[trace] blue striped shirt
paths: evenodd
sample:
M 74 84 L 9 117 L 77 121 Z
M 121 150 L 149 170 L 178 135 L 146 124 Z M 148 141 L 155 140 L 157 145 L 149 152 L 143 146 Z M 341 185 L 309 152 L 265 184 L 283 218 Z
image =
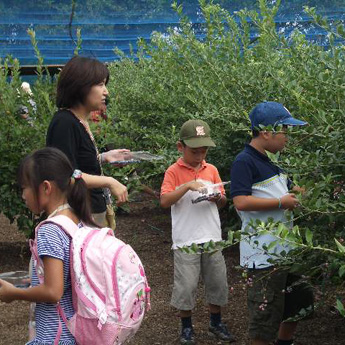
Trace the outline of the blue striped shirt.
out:
M 57 225 L 48 223 L 41 226 L 37 233 L 37 243 L 38 255 L 42 258 L 46 256 L 58 259 L 63 261 L 64 283 L 64 292 L 60 303 L 68 320 L 74 313 L 72 301 L 72 292 L 70 270 L 70 245 L 71 241 L 67 234 Z M 35 312 L 36 324 L 36 336 L 34 340 L 30 341 L 27 345 L 49 345 L 53 344 L 57 334 L 59 322 L 59 316 L 56 308 L 56 304 L 48 303 L 37 303 Z M 61 345 L 75 345 L 76 343 L 74 338 L 67 328 L 62 319 L 61 321 L 63 329 L 59 343 Z M 40 285 L 36 272 L 35 267 L 33 267 L 32 274 L 32 286 Z

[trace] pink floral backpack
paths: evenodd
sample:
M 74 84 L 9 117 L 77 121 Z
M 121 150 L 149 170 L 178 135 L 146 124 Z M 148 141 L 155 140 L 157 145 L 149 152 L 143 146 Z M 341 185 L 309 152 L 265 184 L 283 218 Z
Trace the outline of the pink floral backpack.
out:
M 57 309 L 60 316 L 62 318 L 79 345 L 120 345 L 133 336 L 139 328 L 144 316 L 144 312 L 150 309 L 150 291 L 142 264 L 138 256 L 131 247 L 115 237 L 112 230 L 108 228 L 94 228 L 86 226 L 80 228 L 69 218 L 63 215 L 59 215 L 42 222 L 36 229 L 36 236 L 39 226 L 45 223 L 53 223 L 59 226 L 72 238 L 70 259 L 73 303 L 75 314 L 71 319 L 67 320 L 61 306 L 57 303 Z M 31 242 L 31 249 L 36 270 L 40 283 L 44 280 L 43 264 L 37 253 L 37 245 L 36 240 Z M 59 320 L 59 328 L 54 344 L 58 345 L 62 330 L 62 324 Z

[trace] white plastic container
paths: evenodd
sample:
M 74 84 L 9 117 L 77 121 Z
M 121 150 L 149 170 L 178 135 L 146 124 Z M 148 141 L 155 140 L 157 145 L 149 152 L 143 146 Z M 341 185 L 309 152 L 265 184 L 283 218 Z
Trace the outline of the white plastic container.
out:
M 199 190 L 200 196 L 199 196 L 191 201 L 193 204 L 198 203 L 202 201 L 206 201 L 219 195 L 221 192 L 220 188 L 225 185 L 231 182 L 229 181 L 225 181 L 227 182 L 216 183 L 218 184 L 205 185 L 205 186 L 200 188 Z
M 30 279 L 29 272 L 27 271 L 14 271 L 10 272 L 5 272 L 0 274 L 0 279 L 4 280 L 12 284 L 17 287 L 21 288 L 25 288 L 29 287 L 30 283 Z
M 143 151 L 131 151 L 127 153 L 124 153 L 124 157 L 123 160 L 113 161 L 109 163 L 112 164 L 126 164 L 139 163 L 143 161 L 155 161 L 164 159 L 164 157 L 159 155 L 153 154 L 149 152 Z

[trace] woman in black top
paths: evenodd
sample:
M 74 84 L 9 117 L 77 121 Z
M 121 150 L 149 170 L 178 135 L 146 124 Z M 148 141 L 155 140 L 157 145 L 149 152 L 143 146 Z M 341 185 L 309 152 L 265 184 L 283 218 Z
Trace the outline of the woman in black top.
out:
M 117 198 L 117 202 L 121 203 L 128 200 L 127 188 L 114 178 L 101 175 L 101 164 L 122 159 L 124 154 L 128 150 L 113 150 L 99 154 L 87 120 L 91 111 L 98 110 L 105 102 L 108 92 L 106 85 L 109 79 L 109 72 L 106 66 L 97 60 L 83 57 L 73 57 L 65 66 L 60 74 L 57 87 L 57 95 L 56 104 L 59 109 L 53 118 L 49 126 L 46 139 L 47 146 L 53 146 L 64 152 L 70 160 L 74 168 L 83 171 L 82 177 L 90 190 L 92 210 L 96 222 L 103 226 L 106 224 L 105 212 L 106 204 L 103 188 L 109 188 L 111 194 Z

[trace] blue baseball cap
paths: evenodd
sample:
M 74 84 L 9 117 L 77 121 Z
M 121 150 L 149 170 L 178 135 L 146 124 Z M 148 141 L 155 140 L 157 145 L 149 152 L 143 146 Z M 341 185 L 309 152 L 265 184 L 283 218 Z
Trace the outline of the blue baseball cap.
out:
M 304 121 L 298 120 L 292 117 L 291 113 L 280 103 L 274 102 L 265 101 L 265 102 L 260 103 L 253 108 L 249 115 L 252 130 L 259 127 L 259 125 L 266 126 L 272 125 L 273 126 L 281 125 L 294 126 L 301 126 L 309 124 Z

